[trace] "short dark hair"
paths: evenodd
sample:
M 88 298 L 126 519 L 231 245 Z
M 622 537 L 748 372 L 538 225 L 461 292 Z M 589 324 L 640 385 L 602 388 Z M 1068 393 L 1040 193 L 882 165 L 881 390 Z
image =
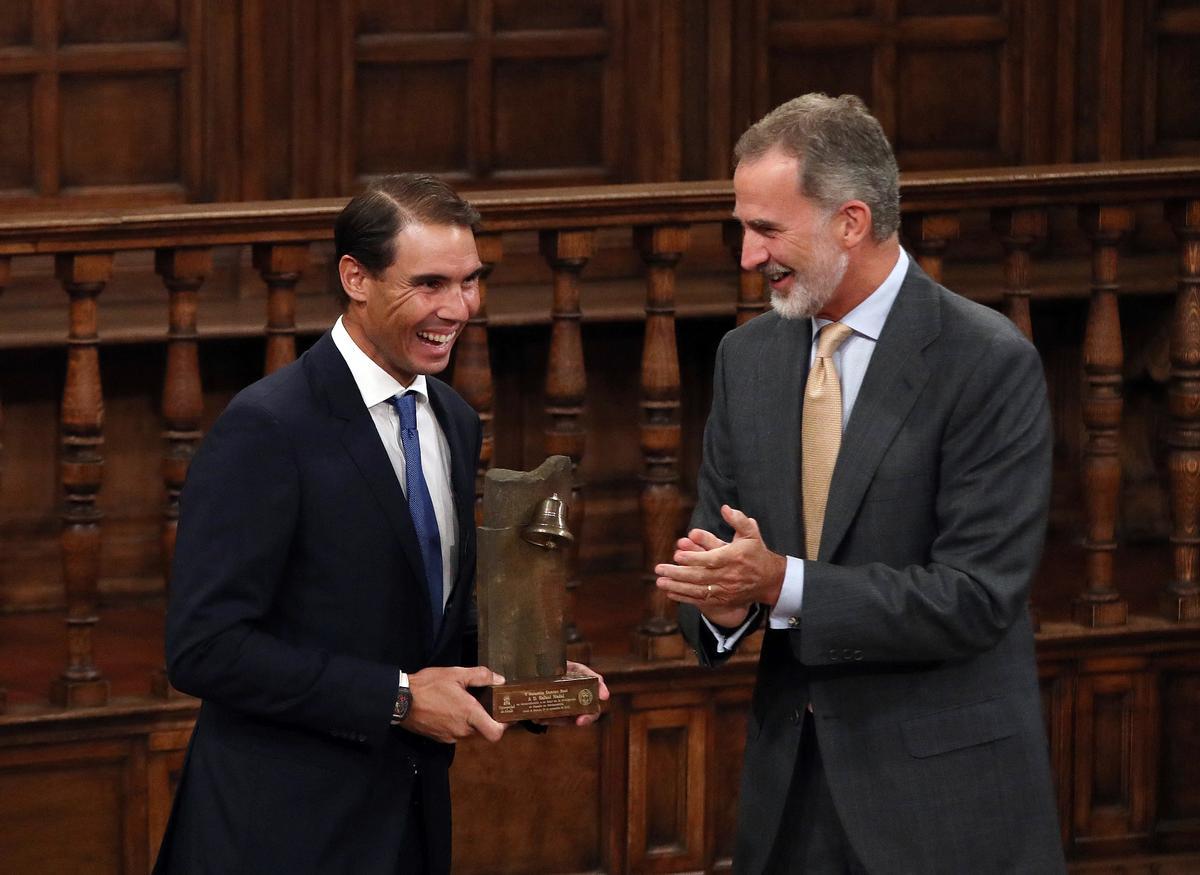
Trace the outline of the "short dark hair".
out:
M 428 174 L 400 173 L 381 177 L 372 182 L 366 190 L 352 198 L 336 219 L 334 229 L 334 268 L 345 254 L 351 256 L 373 277 L 378 278 L 395 260 L 395 236 L 408 224 L 417 223 L 466 227 L 475 232 L 482 220 L 477 210 L 440 179 Z M 345 304 L 347 297 L 339 279 L 334 283 L 339 297 Z
M 874 240 L 884 241 L 899 228 L 899 173 L 893 151 L 881 127 L 860 98 L 848 94 L 833 98 L 821 93 L 809 93 L 785 102 L 750 127 L 737 142 L 734 151 L 735 162 L 754 162 L 775 147 L 800 163 L 799 191 L 831 211 L 852 198 L 863 201 L 871 210 Z

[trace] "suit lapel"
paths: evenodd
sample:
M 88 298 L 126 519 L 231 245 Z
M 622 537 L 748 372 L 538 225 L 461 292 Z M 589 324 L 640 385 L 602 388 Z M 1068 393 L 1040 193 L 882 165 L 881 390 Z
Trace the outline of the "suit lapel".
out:
M 425 616 L 429 616 L 430 611 L 428 590 L 423 582 L 426 578 L 418 542 L 405 497 L 390 460 L 382 444 L 373 419 L 361 399 L 361 395 L 350 371 L 330 335 L 326 333 L 310 350 L 314 371 L 331 413 L 345 422 L 340 440 L 365 480 L 399 541 L 413 577 L 420 585 L 415 587 L 422 599 Z
M 763 391 L 756 394 L 762 406 L 756 410 L 752 433 L 759 436 L 758 458 L 771 469 L 765 479 L 768 491 L 761 522 L 769 526 L 774 519 L 789 527 L 787 531 L 766 531 L 763 536 L 778 549 L 789 551 L 803 544 L 803 524 L 800 506 L 800 445 L 797 438 L 800 434 L 804 386 L 808 375 L 812 324 L 810 319 L 780 319 L 758 358 L 756 381 Z
M 921 352 L 940 333 L 940 312 L 936 289 L 932 280 L 912 261 L 875 348 L 844 434 L 832 480 L 818 557 L 825 562 L 836 552 L 862 502 L 865 493 L 885 453 L 929 378 L 929 371 Z

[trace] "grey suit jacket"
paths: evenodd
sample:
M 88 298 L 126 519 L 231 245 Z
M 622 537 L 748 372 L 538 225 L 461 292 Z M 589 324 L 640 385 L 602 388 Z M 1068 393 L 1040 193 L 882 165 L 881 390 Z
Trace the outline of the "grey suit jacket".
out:
M 1061 872 L 1064 867 L 1052 793 L 1026 598 L 1043 542 L 1050 483 L 1051 433 L 1043 372 L 1037 352 L 1008 320 L 937 285 L 913 262 L 878 341 L 844 436 L 832 481 L 818 562 L 807 562 L 799 627 L 766 632 L 748 729 L 735 860 L 737 872 L 763 873 L 776 834 L 795 825 L 780 822 L 795 763 L 804 706 L 812 703 L 819 746 L 839 816 L 856 853 L 872 873 Z M 805 555 L 800 492 L 800 423 L 812 324 L 768 313 L 727 334 L 719 349 L 693 525 L 730 537 L 718 510 L 726 502 L 757 519 L 767 546 L 780 554 Z M 716 663 L 715 642 L 694 609 L 682 608 L 680 623 L 704 664 Z

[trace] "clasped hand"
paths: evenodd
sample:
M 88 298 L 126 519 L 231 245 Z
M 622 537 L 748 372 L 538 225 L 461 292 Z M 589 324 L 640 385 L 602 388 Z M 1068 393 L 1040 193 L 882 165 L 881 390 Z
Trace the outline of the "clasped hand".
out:
M 774 605 L 778 600 L 787 566 L 786 558 L 769 550 L 764 543 L 755 520 L 724 504 L 721 509 L 722 516 L 735 532 L 729 543 L 702 529 L 694 529 L 678 541 L 673 564 L 659 564 L 655 569 L 657 586 L 673 601 L 696 606 L 711 622 L 728 627 L 740 625 L 745 619 L 751 606 L 757 603 Z

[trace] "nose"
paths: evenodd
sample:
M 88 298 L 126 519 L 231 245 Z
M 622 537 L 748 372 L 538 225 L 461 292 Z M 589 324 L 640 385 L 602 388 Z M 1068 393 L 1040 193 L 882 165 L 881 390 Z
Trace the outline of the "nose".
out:
M 762 235 L 749 228 L 744 228 L 741 251 L 741 267 L 745 270 L 754 270 L 769 260 L 769 256 L 763 243 Z
M 473 316 L 478 309 L 479 303 L 478 289 L 475 285 L 457 284 L 450 288 L 438 310 L 438 317 L 449 321 L 464 322 Z

